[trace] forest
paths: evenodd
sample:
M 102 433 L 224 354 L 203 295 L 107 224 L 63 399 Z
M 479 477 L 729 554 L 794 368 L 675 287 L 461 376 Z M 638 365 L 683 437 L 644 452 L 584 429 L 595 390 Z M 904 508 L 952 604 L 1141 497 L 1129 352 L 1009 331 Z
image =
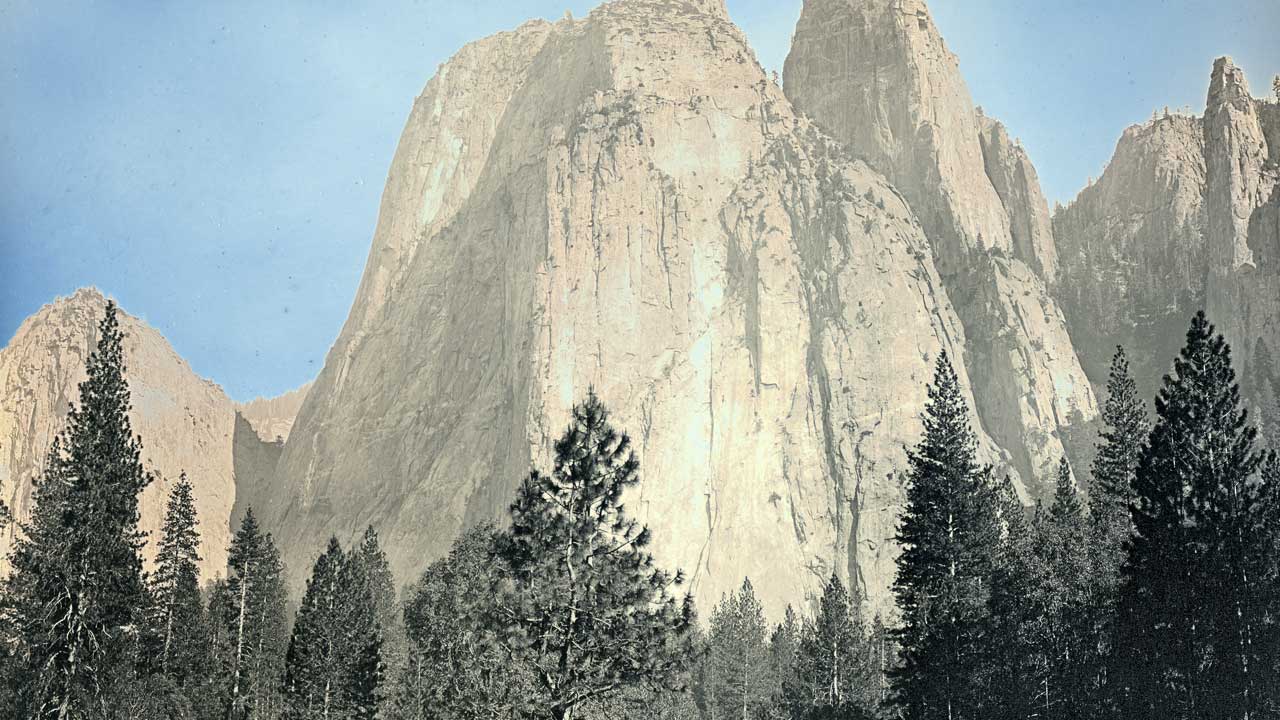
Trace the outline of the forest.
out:
M 33 513 L 18 524 L 9 573 L 0 588 L 0 716 L 25 719 L 402 720 L 485 718 L 759 720 L 1085 718 L 1280 718 L 1280 476 L 1277 380 L 1268 358 L 1254 358 L 1242 392 L 1226 341 L 1200 312 L 1151 405 L 1140 396 L 1123 348 L 1114 353 L 1093 463 L 1074 471 L 1063 457 L 1049 498 L 1026 509 L 1011 480 L 982 462 L 964 391 L 945 352 L 937 356 L 918 443 L 908 450 L 893 617 L 869 616 L 859 592 L 832 574 L 820 595 L 770 624 L 748 578 L 711 608 L 696 608 L 682 572 L 655 563 L 649 530 L 630 515 L 623 500 L 642 472 L 630 440 L 593 391 L 575 407 L 548 468 L 534 469 L 521 481 L 504 522 L 470 528 L 416 578 L 393 578 L 376 527 L 346 547 L 335 537 L 319 553 L 300 601 L 289 597 L 277 543 L 250 508 L 236 527 L 224 575 L 204 586 L 199 573 L 201 521 L 187 476 L 172 485 L 161 537 L 147 538 L 138 528 L 138 494 L 152 481 L 129 421 L 130 396 L 116 306 L 109 302 L 77 401 L 36 485 Z M 142 561 L 148 539 L 156 550 L 153 564 Z

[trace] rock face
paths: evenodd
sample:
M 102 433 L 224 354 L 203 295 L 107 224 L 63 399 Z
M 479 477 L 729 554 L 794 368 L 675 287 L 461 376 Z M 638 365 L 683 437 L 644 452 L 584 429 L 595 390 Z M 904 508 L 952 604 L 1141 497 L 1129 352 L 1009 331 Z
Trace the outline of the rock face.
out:
M 1068 426 L 1090 422 L 1098 413 L 1092 390 L 1077 359 L 1062 315 L 1044 283 L 1057 264 L 1045 203 L 1029 160 L 999 124 L 981 116 L 975 109 L 954 57 L 947 49 L 924 3 L 919 0 L 806 0 L 785 66 L 785 90 L 794 105 L 888 178 L 915 210 L 930 241 L 944 284 L 967 334 L 965 363 L 973 381 L 978 413 L 994 439 L 1013 454 L 1015 465 L 1025 478 L 1047 480 L 1064 452 L 1063 439 Z
M 1204 123 L 1207 177 L 1205 198 L 1209 251 L 1208 311 L 1212 317 L 1218 318 L 1229 340 L 1237 346 L 1251 350 L 1254 343 L 1263 342 L 1272 350 L 1280 348 L 1280 144 L 1280 105 L 1252 98 L 1243 72 L 1224 56 L 1215 62 L 1208 92 Z
M 1103 177 L 1053 217 L 1061 265 L 1053 290 L 1063 306 L 1088 373 L 1095 383 L 1105 382 L 1108 359 L 1116 343 L 1126 345 L 1145 395 L 1151 394 L 1179 348 L 1190 316 L 1203 307 L 1236 348 L 1236 361 L 1246 371 L 1259 341 L 1273 351 L 1280 346 L 1280 209 L 1280 103 L 1252 99 L 1242 71 L 1225 57 L 1214 62 L 1204 118 L 1167 115 L 1126 130 Z
M 310 382 L 296 389 L 272 398 L 257 398 L 247 403 L 238 404 L 237 410 L 251 426 L 263 442 L 283 444 L 288 438 L 293 424 L 311 386 Z
M 1009 217 L 1014 256 L 1022 259 L 1040 278 L 1051 279 L 1057 274 L 1058 258 L 1049 209 L 1042 193 L 1036 171 L 1025 151 L 1016 140 L 1011 140 L 1004 125 L 998 121 L 984 116 L 979 112 L 980 141 L 986 175 L 995 189 Z
M 155 329 L 122 312 L 120 324 L 125 334 L 125 355 L 133 408 L 130 415 L 133 431 L 143 438 L 143 464 L 158 476 L 140 498 L 140 526 L 154 540 L 158 537 L 170 488 L 184 470 L 192 482 L 203 542 L 201 572 L 206 580 L 225 571 L 227 546 L 230 539 L 228 520 L 236 495 L 232 447 L 233 426 L 236 417 L 233 405 L 218 386 L 197 376 Z M 84 364 L 97 342 L 97 326 L 104 313 L 105 299 L 97 290 L 80 290 L 70 297 L 58 299 L 26 320 L 0 355 L 0 493 L 19 519 L 30 517 L 33 479 L 38 474 L 52 439 L 63 428 L 69 403 L 78 401 L 78 385 L 84 378 Z M 6 559 L 16 530 L 10 526 L 0 540 L 0 550 Z
M 1207 255 L 1204 198 L 1206 176 L 1203 127 L 1199 118 L 1169 115 L 1126 129 L 1101 179 L 1085 188 L 1070 205 L 1056 211 L 1052 222 L 1061 264 L 1053 291 L 1063 308 L 1087 374 L 1096 384 L 1104 384 L 1115 345 L 1125 346 L 1144 397 L 1151 397 L 1159 380 L 1182 343 L 1189 318 L 1204 307 Z
M 974 356 L 916 214 L 882 176 L 796 114 L 761 68 L 719 1 L 625 0 L 601 6 L 581 21 L 538 22 L 468 45 L 440 69 L 414 104 L 391 169 L 365 275 L 346 325 L 294 424 L 264 511 L 265 521 L 283 542 L 296 585 L 329 534 L 350 537 L 371 522 L 380 529 L 399 579 L 415 577 L 469 523 L 502 517 L 516 485 L 532 464 L 545 468 L 572 404 L 593 385 L 636 444 L 644 479 L 627 504 L 653 531 L 660 561 L 688 572 L 701 605 L 709 606 L 748 574 L 771 614 L 814 593 L 833 569 L 868 593 L 876 610 L 888 611 L 906 446 L 918 440 L 926 387 L 938 352 Z M 990 282 L 961 290 L 1000 307 L 982 333 L 1004 333 L 1010 325 L 1047 338 L 1048 353 L 1069 353 L 1040 294 L 1012 304 L 1003 286 L 1036 277 L 1026 266 L 983 254 Z M 1072 399 L 1088 414 L 1093 400 L 1066 370 L 1044 401 L 1020 399 L 1028 416 Z M 1039 373 L 1041 363 L 999 349 L 989 362 Z M 1009 458 L 983 433 L 983 450 L 994 463 Z M 993 241 L 1011 243 L 1007 217 Z M 975 124 L 972 149 L 981 168 Z

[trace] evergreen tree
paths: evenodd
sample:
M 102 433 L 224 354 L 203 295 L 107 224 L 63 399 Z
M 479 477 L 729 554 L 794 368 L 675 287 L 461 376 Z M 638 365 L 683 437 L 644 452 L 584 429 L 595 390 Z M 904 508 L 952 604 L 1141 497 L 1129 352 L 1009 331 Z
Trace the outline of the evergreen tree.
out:
M 221 677 L 226 686 L 224 691 L 226 715 L 230 720 L 262 720 L 276 717 L 280 704 L 278 693 L 283 677 L 283 664 L 288 640 L 282 563 L 271 536 L 262 532 L 250 507 L 229 547 L 227 580 L 217 590 L 211 600 L 211 615 L 215 624 L 214 635 L 221 643 L 216 649 L 222 666 Z
M 1070 719 L 1092 715 L 1089 709 L 1096 643 L 1091 612 L 1089 548 L 1082 503 L 1077 496 L 1069 464 L 1065 457 L 1060 461 L 1053 502 L 1048 513 L 1036 523 L 1036 549 L 1040 557 L 1032 564 L 1040 570 L 1038 587 L 1033 589 L 1042 615 L 1033 622 L 1040 636 L 1034 641 L 1041 671 L 1035 685 L 1032 705 L 1040 717 Z
M 1023 506 L 1011 479 L 1006 476 L 998 493 L 998 508 L 1001 530 L 993 564 L 988 601 L 990 629 L 984 644 L 984 663 L 987 675 L 984 685 L 990 688 L 994 707 L 992 716 L 996 718 L 1026 718 L 1036 714 L 1031 699 L 1035 695 L 1039 677 L 1036 670 L 1043 665 L 1037 662 L 1036 626 L 1047 613 L 1040 591 L 1044 574 L 1032 527 L 1027 523 Z
M 1100 434 L 1097 452 L 1091 468 L 1091 488 L 1089 500 L 1089 550 L 1092 565 L 1090 595 L 1089 625 L 1093 646 L 1090 651 L 1094 660 L 1092 669 L 1095 700 L 1107 698 L 1109 656 L 1112 650 L 1117 599 L 1121 568 L 1126 556 L 1125 544 L 1133 531 L 1129 508 L 1136 500 L 1133 484 L 1134 473 L 1150 428 L 1145 406 L 1140 397 L 1123 348 L 1118 346 L 1111 364 L 1102 416 L 1104 427 Z
M 298 720 L 317 718 L 346 717 L 348 709 L 344 698 L 348 674 L 347 653 L 348 623 L 359 619 L 348 616 L 344 583 L 352 578 L 343 572 L 347 560 L 336 538 L 331 538 L 325 551 L 316 561 L 295 621 L 286 657 L 284 686 L 286 717 Z
M 357 648 L 348 676 L 345 697 L 349 712 L 348 717 L 354 720 L 375 720 L 383 715 L 384 699 L 385 668 L 382 657 L 382 639 L 380 634 L 374 634 L 368 637 L 363 647 Z
M 1148 422 L 1144 405 L 1138 394 L 1136 383 L 1130 374 L 1128 361 L 1123 348 L 1118 347 L 1111 363 L 1102 418 L 1104 425 L 1096 457 L 1091 469 L 1090 518 L 1093 526 L 1095 566 L 1105 604 L 1111 603 L 1125 553 L 1124 544 L 1131 534 L 1130 505 L 1134 502 L 1133 475 L 1138 463 L 1142 446 L 1148 434 Z
M 609 424 L 606 410 L 592 391 L 585 402 L 573 408 L 573 421 L 555 447 L 555 466 L 550 476 L 534 471 L 523 482 L 511 507 L 512 524 L 498 548 L 511 573 L 501 585 L 496 621 L 514 658 L 530 667 L 537 682 L 530 709 L 558 720 L 571 717 L 581 703 L 611 694 L 621 687 L 646 682 L 676 681 L 691 653 L 692 601 L 687 595 L 683 604 L 668 593 L 682 578 L 657 569 L 647 549 L 651 534 L 628 516 L 622 503 L 622 492 L 638 483 L 638 464 L 626 435 L 617 433 Z
M 385 672 L 383 627 L 379 618 L 380 607 L 374 593 L 386 591 L 392 584 L 385 557 L 378 546 L 375 533 L 369 528 L 360 545 L 347 554 L 338 576 L 338 617 L 340 621 L 335 638 L 342 678 L 339 699 L 342 712 L 328 716 L 375 717 L 381 708 L 384 692 L 383 684 Z M 394 608 L 394 597 L 382 599 Z
M 774 629 L 770 637 L 769 650 L 772 676 L 774 680 L 774 695 L 768 715 L 776 720 L 788 719 L 799 716 L 807 704 L 804 679 L 800 674 L 799 658 L 802 628 L 802 622 L 789 604 L 785 610 L 783 620 Z
M 890 691 L 889 676 L 890 670 L 898 665 L 898 657 L 892 635 L 892 630 L 877 613 L 873 621 L 869 638 L 871 675 L 874 685 L 871 705 L 875 718 L 893 718 L 892 697 Z
M 107 712 L 134 681 L 143 609 L 150 605 L 143 579 L 140 551 L 145 536 L 138 529 L 138 495 L 152 479 L 140 463 L 141 441 L 133 435 L 129 419 L 130 393 L 125 377 L 123 339 L 114 302 L 109 301 L 98 331 L 98 345 L 86 363 L 86 380 L 79 385 L 79 404 L 71 408 L 64 431 L 52 446 L 43 477 L 35 486 L 33 511 L 13 550 L 6 594 L 25 664 L 23 672 L 27 680 L 19 701 L 24 716 L 68 718 Z
M 738 592 L 725 596 L 711 614 L 704 674 L 704 693 L 708 707 L 704 709 L 709 717 L 718 720 L 748 720 L 765 717 L 773 699 L 774 692 L 767 640 L 768 631 L 762 610 L 749 579 L 745 579 Z
M 1265 563 L 1261 580 L 1263 586 L 1270 589 L 1269 602 L 1264 610 L 1270 621 L 1257 638 L 1259 656 L 1271 659 L 1258 670 L 1265 680 L 1259 684 L 1265 691 L 1260 703 L 1262 709 L 1258 716 L 1268 718 L 1280 717 L 1280 626 L 1280 533 L 1280 474 L 1280 453 L 1273 450 L 1268 455 L 1262 469 L 1262 483 L 1261 488 L 1266 527 L 1271 528 L 1269 562 Z M 1269 688 L 1265 678 L 1270 678 Z
M 805 678 L 809 696 L 803 717 L 812 718 L 849 719 L 875 717 L 880 689 L 870 645 L 858 605 L 853 603 L 839 578 L 833 573 L 824 590 L 816 618 L 805 625 L 800 646 L 798 664 L 800 674 Z
M 448 555 L 432 564 L 412 588 L 403 614 L 409 645 L 408 660 L 396 686 L 392 716 L 398 720 L 466 720 L 479 717 L 501 719 L 515 718 L 533 681 L 525 667 L 513 661 L 495 640 L 486 620 L 494 613 L 492 589 L 507 572 L 496 552 L 493 526 L 483 525 L 466 531 L 455 541 Z
M 403 623 L 403 610 L 397 596 L 394 578 L 377 532 L 371 525 L 366 530 L 359 545 L 352 554 L 353 558 L 358 559 L 364 570 L 368 590 L 373 599 L 374 617 L 382 637 L 380 654 L 386 667 L 395 672 L 405 663 L 407 649 Z
M 1115 668 L 1122 707 L 1135 718 L 1254 718 L 1262 708 L 1263 690 L 1274 686 L 1278 679 L 1267 670 L 1275 658 L 1263 657 L 1270 620 L 1266 610 L 1276 590 L 1265 582 L 1277 531 L 1269 506 L 1268 485 L 1258 478 L 1263 457 L 1253 448 L 1256 434 L 1243 411 L 1227 344 L 1200 312 L 1193 320 L 1184 346 L 1156 399 L 1156 421 L 1135 472 L 1137 500 L 1132 509 L 1134 532 L 1123 571 Z
M 191 484 L 184 473 L 170 493 L 165 520 L 150 584 L 153 603 L 150 620 L 152 640 L 151 662 L 158 673 L 170 680 L 173 686 L 193 700 L 207 700 L 203 695 L 211 670 L 211 659 L 207 642 L 208 631 L 199 582 L 199 544 L 198 523 Z
M 994 553 L 1001 535 L 996 492 L 988 470 L 976 461 L 976 439 L 968 420 L 968 411 L 955 373 L 945 353 L 940 354 L 923 419 L 924 438 L 909 454 L 907 500 L 897 537 L 903 549 L 893 587 L 903 619 L 895 634 L 901 653 L 901 664 L 892 675 L 895 696 L 907 720 L 946 718 L 953 720 L 981 717 L 987 692 L 982 686 L 982 656 L 988 622 L 987 606 Z

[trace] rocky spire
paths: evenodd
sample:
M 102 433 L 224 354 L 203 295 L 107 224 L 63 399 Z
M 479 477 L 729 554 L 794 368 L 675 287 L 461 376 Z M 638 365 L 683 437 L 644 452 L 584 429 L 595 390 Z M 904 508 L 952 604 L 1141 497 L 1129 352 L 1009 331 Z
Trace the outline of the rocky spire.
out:
M 1008 214 L 986 173 L 979 138 L 979 120 L 955 56 L 948 49 L 922 0 L 806 0 L 784 68 L 784 89 L 792 103 L 882 172 L 907 197 L 933 243 L 944 275 L 966 264 L 969 252 L 996 249 L 1009 255 L 1013 251 Z
M 1275 181 L 1274 173 L 1264 172 L 1268 149 L 1255 104 L 1243 72 L 1229 57 L 1220 57 L 1214 63 L 1206 105 L 1204 124 L 1208 178 L 1209 235 L 1211 242 L 1212 273 L 1222 276 L 1244 265 L 1253 265 L 1253 259 L 1248 240 L 1248 223 L 1253 210 L 1265 202 Z
M 1000 198 L 1009 217 L 1013 256 L 1024 260 L 1040 277 L 1050 283 L 1055 277 L 1059 266 L 1048 206 L 1041 190 L 1036 170 L 1022 146 L 1010 137 L 1003 123 L 982 114 L 979 108 L 978 116 L 980 139 L 986 174 Z
M 1219 324 L 1228 340 L 1241 350 L 1241 357 L 1248 357 L 1254 344 L 1261 339 L 1273 348 L 1280 346 L 1280 168 L 1276 167 L 1280 154 L 1280 105 L 1252 98 L 1243 71 L 1227 56 L 1214 61 L 1203 122 L 1206 172 L 1205 199 L 1209 261 L 1206 305 L 1211 317 Z
M 1031 163 L 1003 130 L 977 113 L 955 57 L 947 48 L 923 0 L 806 0 L 785 66 L 784 92 L 795 106 L 887 177 L 909 202 L 924 229 L 968 339 L 964 361 L 972 378 L 978 413 L 997 442 L 1013 454 L 1017 468 L 1028 479 L 1052 477 L 1062 450 L 1062 427 L 1096 415 L 1096 403 L 1055 302 L 1048 294 L 1045 282 L 1057 263 L 1045 205 Z
M 1205 185 L 1204 134 L 1200 118 L 1184 114 L 1171 114 L 1125 129 L 1101 177 L 1053 215 L 1053 230 L 1061 264 L 1053 291 L 1066 316 L 1072 338 L 1086 371 L 1097 387 L 1107 381 L 1111 358 L 1118 344 L 1127 349 L 1143 398 L 1151 398 L 1181 344 L 1188 319 L 1205 306 L 1207 256 L 1204 201 Z

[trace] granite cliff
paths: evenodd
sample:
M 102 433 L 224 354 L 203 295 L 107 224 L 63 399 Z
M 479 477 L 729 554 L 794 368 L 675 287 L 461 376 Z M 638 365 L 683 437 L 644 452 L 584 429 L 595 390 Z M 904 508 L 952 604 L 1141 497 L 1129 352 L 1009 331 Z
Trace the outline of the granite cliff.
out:
M 155 329 L 122 311 L 120 321 L 125 337 L 125 355 L 132 402 L 130 418 L 134 432 L 143 438 L 143 464 L 157 476 L 140 498 L 140 527 L 154 538 L 162 525 L 169 489 L 184 470 L 192 482 L 203 542 L 201 572 L 207 579 L 224 572 L 230 534 L 228 520 L 236 494 L 231 442 L 236 413 L 232 403 L 217 385 L 196 375 Z M 26 320 L 0 355 L 0 492 L 19 520 L 30 516 L 33 478 L 37 477 L 53 437 L 63 428 L 69 404 L 78 401 L 78 385 L 84 378 L 84 364 L 97 342 L 97 326 L 103 316 L 106 300 L 97 290 L 82 289 L 69 297 L 57 299 Z M 0 542 L 6 558 L 17 528 L 9 527 Z
M 940 188 L 890 184 L 906 180 L 833 127 L 804 118 L 764 71 L 719 2 L 624 0 L 600 6 L 581 21 L 537 22 L 470 44 L 442 66 L 415 102 L 390 171 L 367 267 L 353 309 L 292 429 L 263 515 L 284 542 L 295 584 L 328 534 L 349 537 L 371 522 L 381 528 L 397 575 L 412 578 L 468 524 L 502 516 L 516 484 L 532 465 L 544 466 L 571 405 L 593 385 L 637 444 L 644 480 L 628 503 L 652 529 L 661 562 L 685 569 L 705 607 L 749 575 L 769 612 L 806 599 L 834 569 L 867 594 L 877 611 L 888 611 L 906 446 L 916 441 L 932 363 L 943 349 L 959 359 L 965 386 L 976 388 L 984 453 L 992 463 L 1031 478 L 1063 453 L 1057 430 L 1072 417 L 1090 418 L 1096 407 L 1055 306 L 1039 280 L 1055 263 L 1034 172 L 1007 135 L 958 102 L 968 139 L 950 152 L 985 178 L 984 130 L 993 174 L 975 203 L 933 201 Z M 936 168 L 940 158 L 921 151 L 914 162 Z M 812 23 L 802 19 L 798 47 Z
M 577 20 L 536 21 L 470 44 L 441 66 L 414 102 L 389 172 L 367 264 L 349 316 L 315 383 L 282 397 L 237 405 L 187 367 L 152 328 L 126 317 L 134 416 L 150 466 L 170 481 L 184 468 L 194 480 L 206 539 L 205 576 L 222 569 L 230 527 L 251 504 L 282 546 L 295 590 L 329 535 L 350 539 L 370 524 L 379 529 L 399 581 L 414 579 L 469 524 L 502 518 L 516 485 L 532 466 L 544 468 L 573 403 L 594 387 L 640 454 L 642 482 L 627 499 L 630 510 L 653 529 L 660 562 L 684 569 L 703 608 L 750 576 L 768 613 L 811 599 L 833 570 L 868 597 L 874 612 L 889 613 L 907 448 L 918 440 L 926 384 L 941 351 L 953 357 L 974 411 L 983 459 L 1012 476 L 1026 500 L 1042 493 L 1060 457 L 1088 442 L 1113 345 L 1127 345 L 1145 392 L 1154 388 L 1195 309 L 1206 306 L 1236 345 L 1280 347 L 1280 104 L 1252 99 L 1242 73 L 1227 58 L 1215 63 L 1204 118 L 1169 115 L 1126 130 L 1103 177 L 1051 216 L 1030 158 L 1006 127 L 974 106 L 955 59 L 921 0 L 806 0 L 785 67 L 785 91 L 764 72 L 721 0 L 616 0 Z M 30 480 L 72 397 L 104 299 L 84 290 L 33 315 L 0 355 L 0 491 L 21 517 L 29 510 Z M 143 527 L 159 527 L 165 482 L 143 497 Z
M 1189 317 L 1204 307 L 1235 347 L 1237 362 L 1247 371 L 1259 342 L 1272 351 L 1280 346 L 1280 160 L 1280 103 L 1252 98 L 1242 71 L 1224 56 L 1214 63 L 1203 117 L 1166 113 L 1125 131 L 1103 175 L 1052 217 L 1061 262 L 1053 288 L 1063 307 L 1087 372 L 1095 383 L 1105 383 L 1108 359 L 1116 343 L 1126 345 L 1145 394 L 1150 395 L 1178 349 Z
M 1058 263 L 1046 205 L 1030 161 L 1001 124 L 982 115 L 974 106 L 954 55 L 948 50 L 924 2 L 917 0 L 806 0 L 785 65 L 784 86 L 792 103 L 887 178 L 913 208 L 930 242 L 945 287 L 966 333 L 964 360 L 972 381 L 978 414 L 995 441 L 1012 453 L 1017 470 L 1033 484 L 1048 477 L 1065 451 L 1066 428 L 1087 423 L 1098 415 L 1095 397 L 1078 360 L 1062 314 L 1046 285 Z
M 202 539 L 200 571 L 205 580 L 225 573 L 232 509 L 248 501 L 245 495 L 270 479 L 280 447 L 262 441 L 218 385 L 197 375 L 153 327 L 121 310 L 121 326 L 125 334 L 125 355 L 132 402 L 130 418 L 134 432 L 143 438 L 143 465 L 157 477 L 140 498 L 140 526 L 154 543 L 162 526 L 169 490 L 184 471 L 192 482 Z M 78 385 L 84 378 L 84 364 L 97 342 L 97 330 L 107 299 L 95 289 L 81 289 L 69 297 L 59 298 L 27 319 L 0 353 L 0 495 L 19 520 L 25 520 L 31 511 L 33 480 L 38 476 L 53 437 L 63 428 L 70 403 L 78 401 Z M 17 526 L 9 526 L 0 537 L 0 550 L 5 568 Z M 285 400 L 274 417 L 283 423 L 288 404 Z

